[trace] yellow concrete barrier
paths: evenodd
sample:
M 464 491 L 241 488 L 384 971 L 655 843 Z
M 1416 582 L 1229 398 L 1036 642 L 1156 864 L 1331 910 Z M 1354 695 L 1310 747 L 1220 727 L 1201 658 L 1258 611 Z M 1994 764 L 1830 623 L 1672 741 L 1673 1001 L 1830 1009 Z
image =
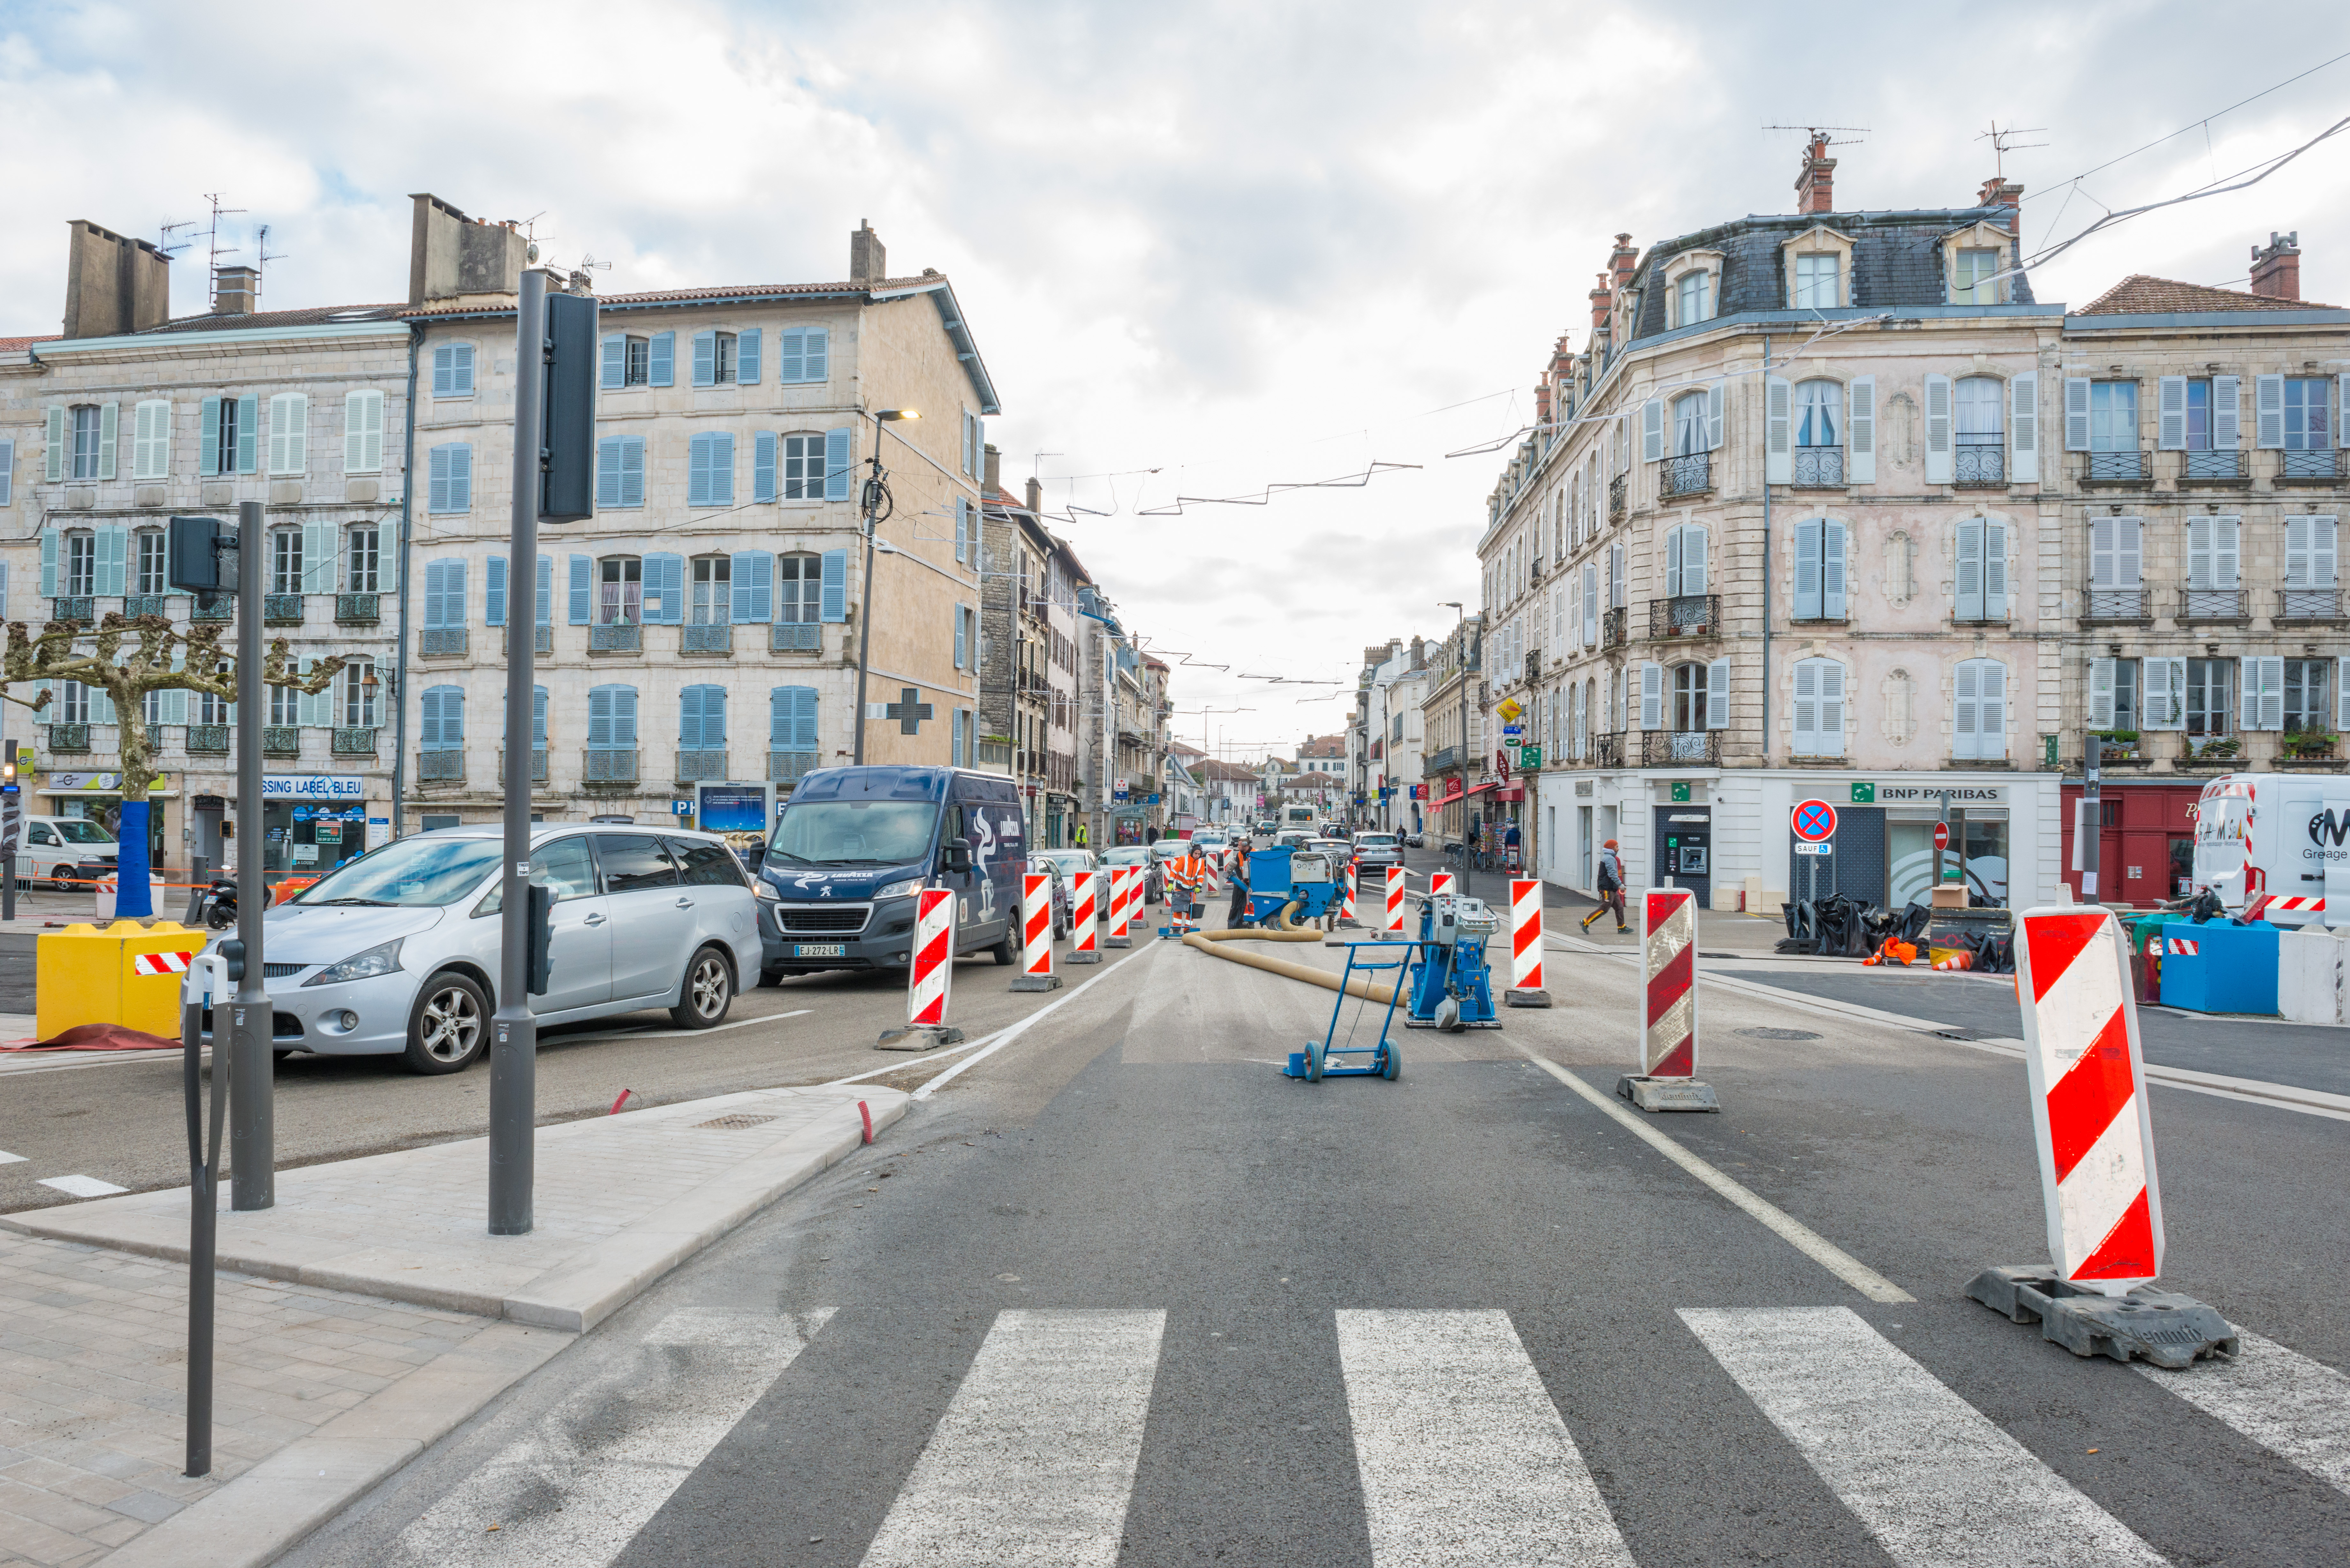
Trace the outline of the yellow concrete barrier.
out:
M 180 1035 L 179 999 L 188 958 L 203 949 L 205 933 L 167 920 L 147 927 L 124 919 L 104 928 L 80 923 L 38 936 L 36 946 L 36 1012 L 38 1038 L 48 1039 L 73 1026 L 94 1023 L 112 1023 L 173 1039 Z

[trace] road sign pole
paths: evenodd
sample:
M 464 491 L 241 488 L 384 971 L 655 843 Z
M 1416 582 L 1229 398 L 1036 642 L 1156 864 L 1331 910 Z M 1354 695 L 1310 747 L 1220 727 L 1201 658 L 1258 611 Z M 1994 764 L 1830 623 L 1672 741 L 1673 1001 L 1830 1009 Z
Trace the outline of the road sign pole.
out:
M 237 608 L 237 937 L 244 951 L 244 971 L 227 1010 L 230 1022 L 232 1207 L 239 1212 L 274 1208 L 274 1010 L 265 981 L 265 829 L 263 794 L 262 726 L 265 719 L 263 670 L 264 568 L 267 544 L 263 504 L 248 501 L 239 504 Z M 215 1054 L 223 1038 L 216 1002 L 214 1039 Z

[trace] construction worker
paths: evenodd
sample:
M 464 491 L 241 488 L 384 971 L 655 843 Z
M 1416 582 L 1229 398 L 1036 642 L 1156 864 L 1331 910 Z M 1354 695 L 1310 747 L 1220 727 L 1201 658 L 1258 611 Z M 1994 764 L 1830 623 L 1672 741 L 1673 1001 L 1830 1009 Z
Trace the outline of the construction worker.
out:
M 1195 926 L 1202 917 L 1204 893 L 1208 886 L 1210 872 L 1207 858 L 1201 845 L 1193 840 L 1180 862 L 1183 868 L 1187 916 Z
M 1628 933 L 1630 929 L 1626 921 L 1623 885 L 1623 872 L 1617 839 L 1605 840 L 1596 868 L 1597 891 L 1600 902 L 1581 922 L 1581 928 L 1586 931 L 1602 914 L 1614 911 L 1618 933 Z

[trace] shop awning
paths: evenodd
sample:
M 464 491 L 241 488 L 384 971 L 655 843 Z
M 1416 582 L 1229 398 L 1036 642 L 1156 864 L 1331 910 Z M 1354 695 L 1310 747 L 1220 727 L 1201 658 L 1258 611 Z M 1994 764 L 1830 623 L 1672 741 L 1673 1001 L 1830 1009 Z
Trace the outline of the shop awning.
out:
M 1466 792 L 1468 796 L 1474 796 L 1501 787 L 1499 780 L 1491 780 L 1472 787 Z

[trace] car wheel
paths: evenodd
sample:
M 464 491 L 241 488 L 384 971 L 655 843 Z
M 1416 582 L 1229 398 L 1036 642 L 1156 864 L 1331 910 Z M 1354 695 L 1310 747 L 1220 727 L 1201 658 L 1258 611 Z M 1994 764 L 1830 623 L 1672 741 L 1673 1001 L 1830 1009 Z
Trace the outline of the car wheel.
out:
M 403 1060 L 408 1071 L 426 1076 L 462 1072 L 482 1054 L 487 1045 L 489 1008 L 484 992 L 474 981 L 452 970 L 433 974 L 421 990 L 411 1012 Z
M 1017 963 L 1019 955 L 1015 949 L 1012 924 L 1007 920 L 1003 936 L 989 950 L 995 962 L 1000 966 L 1010 967 Z
M 680 1002 L 670 1011 L 672 1021 L 679 1028 L 694 1030 L 712 1028 L 724 1020 L 731 1009 L 734 991 L 733 972 L 717 948 L 704 948 L 696 952 L 689 966 L 681 987 Z

